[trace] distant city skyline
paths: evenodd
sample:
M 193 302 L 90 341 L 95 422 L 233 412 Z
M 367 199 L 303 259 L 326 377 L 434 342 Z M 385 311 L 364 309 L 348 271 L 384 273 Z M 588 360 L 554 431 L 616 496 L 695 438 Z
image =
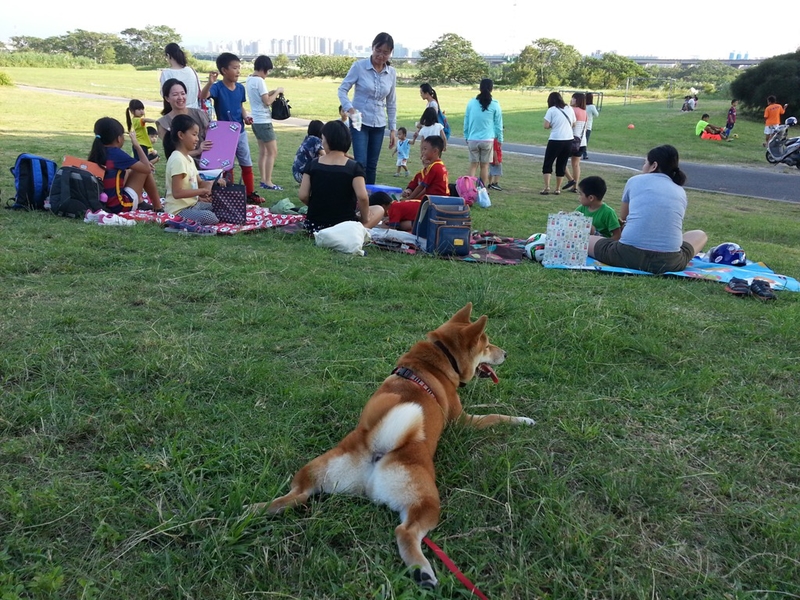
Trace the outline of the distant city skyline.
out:
M 515 55 L 536 39 L 551 38 L 574 47 L 583 55 L 590 55 L 598 49 L 626 56 L 644 56 L 666 58 L 687 57 L 708 60 L 729 58 L 731 52 L 759 59 L 796 51 L 799 41 L 791 32 L 776 34 L 776 29 L 755 22 L 728 0 L 706 0 L 700 8 L 704 21 L 721 23 L 717 33 L 697 34 L 691 20 L 691 11 L 675 6 L 654 7 L 634 6 L 627 0 L 605 0 L 603 4 L 565 7 L 562 18 L 557 20 L 554 8 L 520 0 L 494 0 L 489 4 L 471 8 L 459 0 L 438 0 L 434 6 L 426 0 L 406 0 L 393 11 L 390 6 L 376 10 L 366 6 L 346 5 L 315 0 L 297 6 L 299 12 L 285 17 L 275 16 L 276 10 L 263 10 L 255 4 L 246 4 L 231 10 L 210 11 L 199 7 L 173 11 L 157 0 L 139 0 L 125 12 L 124 18 L 114 20 L 88 0 L 72 0 L 68 9 L 57 13 L 37 11 L 20 2 L 5 3 L 0 24 L 0 39 L 8 40 L 13 36 L 51 37 L 79 29 L 102 33 L 118 33 L 127 28 L 144 28 L 150 25 L 167 25 L 181 36 L 183 45 L 206 47 L 210 39 L 215 45 L 218 40 L 291 40 L 298 36 L 352 41 L 354 46 L 368 47 L 377 32 L 386 31 L 393 35 L 396 44 L 415 52 L 428 47 L 445 33 L 454 33 L 469 41 L 480 55 Z

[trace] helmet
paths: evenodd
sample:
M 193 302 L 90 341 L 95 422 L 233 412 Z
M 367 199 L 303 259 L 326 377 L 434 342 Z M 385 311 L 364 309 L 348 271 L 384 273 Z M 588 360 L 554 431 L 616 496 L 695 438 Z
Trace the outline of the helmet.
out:
M 792 116 L 793 117 L 788 117 L 785 122 L 787 126 L 793 126 L 797 125 L 798 121 L 797 118 Z
M 738 244 L 727 242 L 710 249 L 708 256 L 709 262 L 720 264 L 725 264 L 733 266 L 744 266 L 747 264 L 745 252 Z

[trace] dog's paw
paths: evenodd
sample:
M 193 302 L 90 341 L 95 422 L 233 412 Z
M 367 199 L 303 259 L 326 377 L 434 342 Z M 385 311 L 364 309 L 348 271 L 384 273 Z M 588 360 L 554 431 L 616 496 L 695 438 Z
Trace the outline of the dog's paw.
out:
M 420 568 L 415 568 L 413 572 L 413 577 L 416 582 L 422 587 L 428 589 L 434 589 L 438 585 L 438 581 L 431 571 L 431 573 L 424 571 Z
M 536 421 L 530 418 L 526 417 L 514 417 L 514 422 L 521 425 L 525 425 L 532 426 L 536 424 Z

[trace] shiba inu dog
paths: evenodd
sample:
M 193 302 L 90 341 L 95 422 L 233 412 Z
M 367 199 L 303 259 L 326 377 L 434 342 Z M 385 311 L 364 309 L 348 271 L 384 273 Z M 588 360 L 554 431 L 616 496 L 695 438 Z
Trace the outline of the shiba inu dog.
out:
M 487 320 L 485 315 L 471 323 L 472 304 L 469 303 L 444 324 L 427 334 L 427 340 L 418 342 L 398 360 L 397 366 L 368 401 L 355 428 L 337 446 L 308 463 L 294 476 L 289 493 L 270 502 L 251 505 L 251 510 L 275 513 L 306 502 L 310 496 L 320 493 L 339 493 L 366 496 L 376 503 L 385 504 L 400 514 L 401 523 L 395 530 L 400 555 L 421 586 L 432 587 L 438 583 L 433 570 L 421 549 L 422 538 L 439 522 L 440 505 L 433 460 L 440 434 L 451 421 L 482 428 L 501 422 L 534 425 L 533 419 L 493 414 L 479 416 L 464 413 L 457 389 L 477 375 L 498 381 L 492 366 L 502 364 L 507 356 L 505 351 L 490 343 L 485 331 Z

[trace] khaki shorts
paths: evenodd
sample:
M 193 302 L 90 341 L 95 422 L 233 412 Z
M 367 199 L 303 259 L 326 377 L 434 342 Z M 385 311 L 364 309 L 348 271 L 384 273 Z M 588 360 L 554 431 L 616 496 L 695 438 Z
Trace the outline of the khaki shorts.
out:
M 493 141 L 468 141 L 469 155 L 469 160 L 473 163 L 491 163 L 493 156 Z
M 277 138 L 272 123 L 252 123 L 252 128 L 256 139 L 261 142 L 268 142 L 275 141 Z
M 687 242 L 683 242 L 679 251 L 675 252 L 660 252 L 640 249 L 634 246 L 627 245 L 609 238 L 604 238 L 596 242 L 593 253 L 595 259 L 607 265 L 639 270 L 658 274 L 668 272 L 684 270 L 694 254 L 694 248 Z

